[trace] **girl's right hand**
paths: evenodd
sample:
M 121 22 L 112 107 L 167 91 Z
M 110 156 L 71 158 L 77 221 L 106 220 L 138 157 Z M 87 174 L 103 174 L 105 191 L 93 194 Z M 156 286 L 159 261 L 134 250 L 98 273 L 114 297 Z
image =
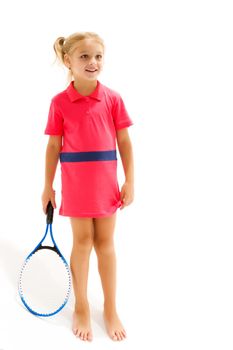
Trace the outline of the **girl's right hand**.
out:
M 45 187 L 41 197 L 43 210 L 44 213 L 47 214 L 46 209 L 47 211 L 47 206 L 50 200 L 54 209 L 56 208 L 55 196 L 55 192 L 52 187 Z

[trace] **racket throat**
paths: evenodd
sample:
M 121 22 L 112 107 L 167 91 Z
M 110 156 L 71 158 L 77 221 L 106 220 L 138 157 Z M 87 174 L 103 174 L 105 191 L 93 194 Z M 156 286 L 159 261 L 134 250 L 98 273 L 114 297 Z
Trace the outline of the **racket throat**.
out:
M 53 246 L 41 245 L 40 248 L 39 246 L 37 250 L 44 249 L 49 249 L 54 251 L 60 255 L 55 246 Z

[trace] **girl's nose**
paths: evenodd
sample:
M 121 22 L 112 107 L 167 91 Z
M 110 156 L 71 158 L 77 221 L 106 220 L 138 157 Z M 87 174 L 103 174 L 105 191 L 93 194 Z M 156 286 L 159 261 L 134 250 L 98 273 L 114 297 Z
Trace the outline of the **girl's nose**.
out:
M 96 58 L 95 57 L 91 57 L 90 62 L 88 63 L 92 64 L 90 63 L 96 64 Z

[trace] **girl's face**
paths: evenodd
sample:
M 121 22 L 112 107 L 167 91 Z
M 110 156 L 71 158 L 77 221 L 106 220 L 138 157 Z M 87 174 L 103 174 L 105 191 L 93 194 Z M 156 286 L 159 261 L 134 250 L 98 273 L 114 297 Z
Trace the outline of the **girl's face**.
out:
M 96 80 L 101 71 L 103 67 L 103 49 L 102 45 L 97 42 L 93 39 L 84 39 L 79 41 L 74 51 L 71 55 L 65 54 L 64 58 L 65 64 L 68 68 L 70 67 L 73 75 L 75 79 L 92 80 Z

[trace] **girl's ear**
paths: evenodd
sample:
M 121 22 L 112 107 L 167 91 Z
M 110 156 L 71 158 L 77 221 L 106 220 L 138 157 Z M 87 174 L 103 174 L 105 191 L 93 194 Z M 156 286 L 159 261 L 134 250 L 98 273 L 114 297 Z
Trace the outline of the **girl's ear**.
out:
M 70 66 L 70 60 L 68 55 L 66 53 L 64 56 L 64 63 L 65 65 L 69 70 Z

